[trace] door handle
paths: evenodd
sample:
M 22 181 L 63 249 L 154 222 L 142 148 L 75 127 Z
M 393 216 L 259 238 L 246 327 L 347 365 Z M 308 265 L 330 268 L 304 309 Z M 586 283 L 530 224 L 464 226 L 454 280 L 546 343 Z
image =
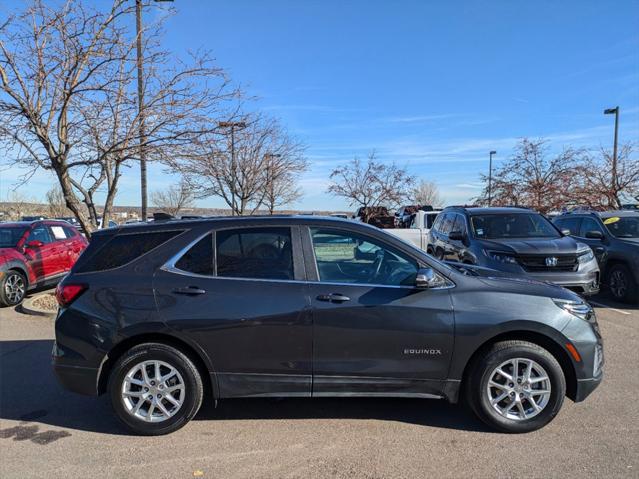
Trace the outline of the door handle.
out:
M 205 290 L 192 286 L 188 286 L 190 287 L 178 288 L 173 290 L 172 292 L 176 294 L 192 295 L 196 295 L 205 294 L 206 292 Z
M 321 301 L 332 302 L 336 302 L 340 303 L 343 302 L 350 301 L 350 298 L 344 295 L 337 293 L 333 293 L 331 294 L 323 295 L 319 295 L 317 296 L 317 300 Z

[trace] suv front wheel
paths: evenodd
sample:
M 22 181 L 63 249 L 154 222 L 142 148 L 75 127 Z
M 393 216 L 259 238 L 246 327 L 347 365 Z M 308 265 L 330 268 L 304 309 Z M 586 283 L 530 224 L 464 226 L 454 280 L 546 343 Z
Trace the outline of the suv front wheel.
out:
M 25 276 L 17 270 L 10 270 L 4 274 L 4 278 L 0 282 L 0 306 L 14 306 L 20 304 L 24 298 L 27 287 L 27 282 Z
M 194 417 L 202 404 L 203 386 L 199 372 L 191 360 L 179 350 L 161 343 L 146 343 L 134 347 L 125 353 L 116 363 L 110 375 L 108 388 L 113 408 L 120 420 L 130 429 L 136 433 L 144 435 L 159 435 L 171 433 L 182 427 Z
M 637 301 L 639 296 L 638 287 L 630 270 L 626 265 L 617 263 L 613 265 L 609 270 L 607 276 L 607 281 L 611 294 L 616 301 L 630 303 Z
M 550 422 L 558 413 L 562 406 L 566 390 L 565 378 L 561 367 L 552 354 L 536 344 L 524 341 L 506 341 L 497 343 L 473 364 L 467 382 L 467 397 L 471 407 L 478 417 L 487 424 L 503 432 L 516 433 L 530 432 L 541 428 Z

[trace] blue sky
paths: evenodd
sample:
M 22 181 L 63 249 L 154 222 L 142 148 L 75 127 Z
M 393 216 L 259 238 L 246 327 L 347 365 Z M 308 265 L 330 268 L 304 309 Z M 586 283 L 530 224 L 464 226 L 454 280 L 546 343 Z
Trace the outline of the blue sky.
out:
M 181 55 L 189 49 L 210 48 L 220 65 L 251 94 L 260 97 L 256 106 L 281 119 L 291 132 L 307 144 L 311 170 L 300 180 L 306 194 L 296 207 L 302 209 L 349 209 L 344 201 L 325 194 L 331 168 L 375 149 L 380 160 L 406 166 L 417 177 L 435 181 L 448 203 L 465 202 L 479 193 L 479 174 L 487 169 L 488 150 L 497 149 L 497 162 L 509 157 L 517 137 L 547 137 L 557 149 L 567 145 L 595 147 L 612 144 L 613 118 L 602 114 L 604 108 L 621 105 L 620 141 L 639 141 L 639 1 L 564 1 L 560 2 L 324 0 L 320 1 L 258 0 L 211 1 L 175 0 L 176 14 L 167 22 L 164 46 Z M 130 168 L 122 182 L 118 204 L 139 205 L 137 168 Z M 24 191 L 40 198 L 52 182 L 40 173 Z M 159 167 L 152 167 L 150 180 L 158 189 L 175 180 Z M 17 173 L 14 169 L 3 172 L 0 197 L 4 198 Z M 222 206 L 215 198 L 201 201 L 200 206 Z

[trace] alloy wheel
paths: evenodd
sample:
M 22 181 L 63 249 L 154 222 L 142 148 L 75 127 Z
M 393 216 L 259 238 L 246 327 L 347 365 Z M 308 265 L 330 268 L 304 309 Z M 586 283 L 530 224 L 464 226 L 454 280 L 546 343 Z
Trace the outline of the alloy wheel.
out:
M 5 295 L 8 300 L 11 304 L 17 304 L 23 299 L 25 292 L 25 283 L 23 278 L 20 274 L 16 273 L 12 273 L 6 278 L 4 286 Z
M 626 294 L 627 288 L 627 280 L 625 275 L 623 271 L 618 269 L 613 271 L 610 277 L 610 284 L 609 286 L 612 293 L 616 298 L 624 298 Z
M 172 417 L 180 410 L 185 400 L 185 384 L 181 374 L 171 365 L 162 361 L 151 360 L 141 362 L 132 367 L 124 377 L 121 392 L 121 397 L 127 411 L 130 415 L 147 422 L 162 422 Z
M 541 365 L 535 361 L 525 358 L 516 358 L 503 362 L 491 372 L 487 387 L 488 397 L 491 405 L 502 417 L 517 421 L 528 420 L 540 414 L 548 404 L 551 396 L 551 384 L 549 376 Z

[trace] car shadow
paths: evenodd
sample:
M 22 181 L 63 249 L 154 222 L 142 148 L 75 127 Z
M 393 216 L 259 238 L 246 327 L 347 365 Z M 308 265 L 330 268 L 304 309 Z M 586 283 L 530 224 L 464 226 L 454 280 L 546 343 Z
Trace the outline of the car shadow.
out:
M 107 396 L 95 397 L 78 395 L 64 390 L 56 381 L 51 366 L 52 340 L 27 340 L 23 341 L 0 341 L 0 419 L 26 422 L 37 422 L 54 427 L 118 435 L 129 434 L 113 414 Z M 370 419 L 384 421 L 397 421 L 418 425 L 470 431 L 491 432 L 464 407 L 449 404 L 441 400 L 389 398 L 290 398 L 284 399 L 256 398 L 252 399 L 227 399 L 219 401 L 215 408 L 211 401 L 204 405 L 196 417 L 197 421 L 243 420 L 354 419 Z

